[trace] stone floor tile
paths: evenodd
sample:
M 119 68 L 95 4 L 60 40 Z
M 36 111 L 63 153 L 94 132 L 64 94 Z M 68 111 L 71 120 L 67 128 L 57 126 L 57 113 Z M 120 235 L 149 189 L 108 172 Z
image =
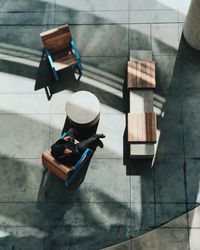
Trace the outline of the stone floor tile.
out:
M 46 242 L 46 249 L 56 249 L 63 250 L 67 248 L 74 249 L 74 250 L 85 249 L 89 250 L 96 249 L 100 249 L 118 242 L 121 242 L 130 238 L 130 228 L 128 227 L 113 226 L 109 227 L 73 227 L 68 226 L 64 227 L 47 227 L 48 236 Z
M 126 240 L 128 241 L 125 241 L 121 243 L 111 246 L 101 249 L 102 250 L 132 250 L 132 246 L 131 242 L 132 244 L 131 240 Z
M 154 56 L 154 59 L 156 63 L 156 87 L 155 91 L 158 95 L 164 93 L 171 93 L 169 94 L 179 93 L 181 89 L 180 76 L 180 64 L 179 60 L 180 59 L 175 56 L 171 55 L 170 56 L 166 55 L 161 55 L 163 56 Z
M 188 10 L 189 8 L 189 7 L 191 0 L 178 0 L 178 11 L 183 10 Z
M 0 94 L 0 114 L 49 114 L 50 110 L 50 103 L 48 102 L 45 94 Z
M 22 66 L 17 63 L 9 62 L 5 60 L 0 60 L 0 71 L 1 69 L 0 75 L 2 83 L 0 87 L 0 93 L 29 93 L 33 94 L 34 92 L 34 81 L 35 80 L 31 79 L 36 73 L 36 68 L 32 68 L 28 67 L 28 69 L 26 72 L 22 72 L 26 69 L 26 66 L 23 67 L 25 68 L 21 70 L 23 71 L 19 71 L 21 67 Z M 41 92 L 44 93 L 44 91 Z
M 60 24 L 67 23 L 71 25 L 72 24 L 121 24 L 125 23 L 124 24 L 128 23 L 128 11 L 78 11 L 68 10 L 63 11 L 63 9 L 60 11 L 56 11 L 55 14 L 55 24 Z
M 151 10 L 142 11 L 138 11 L 138 10 L 136 11 L 130 11 L 130 23 L 143 23 L 147 24 L 148 23 L 166 23 L 177 22 L 177 11 L 175 10 L 156 10 L 149 11 Z
M 34 1 L 34 0 L 23 2 L 25 1 L 20 0 L 16 2 L 17 1 L 12 0 L 9 0 L 5 1 L 1 1 L 0 6 L 2 12 L 14 12 L 21 11 L 19 12 L 34 11 L 42 11 L 40 12 L 54 11 L 55 0 L 50 0 L 46 1 L 40 0 L 42 1 Z
M 51 114 L 50 117 L 50 140 L 48 148 L 60 138 L 65 121 L 66 117 L 66 114 L 62 113 L 61 114 L 55 113 L 57 114 Z
M 126 176 L 126 170 L 121 159 L 95 159 L 93 158 L 88 169 L 85 179 L 79 189 L 71 194 L 69 192 L 64 185 L 63 181 L 61 181 L 57 178 L 50 178 L 46 181 L 49 187 L 48 196 L 47 198 L 48 202 L 123 202 L 130 202 L 130 176 Z
M 86 57 L 81 57 L 83 66 L 83 75 L 106 84 L 109 86 L 110 85 L 117 90 L 122 90 L 122 88 L 126 74 L 126 68 L 128 57 L 126 55 L 118 57 L 115 53 L 111 56 L 99 57 L 92 56 Z
M 200 172 L 199 174 L 200 165 L 199 158 L 195 159 L 186 159 L 186 172 L 187 190 L 187 199 L 189 203 L 200 203 L 200 189 L 199 184 Z M 190 145 L 194 150 L 195 146 L 196 145 Z M 189 144 L 188 147 L 189 149 Z
M 40 158 L 42 152 L 47 149 L 49 141 L 49 115 L 28 115 L 24 116 L 20 115 L 15 115 L 9 114 L 11 115 L 2 115 L 0 116 L 2 128 L 0 132 L 0 138 L 5 141 L 0 147 L 1 157 L 24 158 Z
M 124 0 L 123 3 L 119 0 L 112 1 L 106 0 L 102 2 L 97 0 L 94 0 L 88 4 L 88 1 L 86 0 L 78 0 L 74 1 L 66 0 L 56 0 L 56 11 L 65 9 L 71 11 L 102 11 L 123 10 L 128 10 L 129 6 L 129 2 L 128 0 Z
M 163 93 L 159 94 L 154 93 L 154 102 L 153 100 L 154 108 L 154 112 L 155 112 L 159 115 L 164 115 L 168 113 L 173 114 L 181 114 L 182 112 L 181 99 L 180 95 L 167 94 Z
M 140 175 L 132 175 L 131 178 L 131 201 L 134 202 L 154 202 L 154 178 L 153 171 L 150 169 L 145 169 L 144 173 Z
M 190 204 L 189 203 L 188 208 L 191 209 L 188 213 L 188 226 L 191 228 L 200 228 L 200 208 L 199 204 L 197 207 L 197 204 Z
M 199 133 L 199 129 L 198 128 L 200 120 L 200 115 L 198 114 L 184 114 L 183 121 L 184 119 L 184 140 L 185 154 L 187 158 L 198 158 L 200 157 L 199 146 L 199 141 L 198 137 Z
M 198 250 L 200 245 L 200 229 L 193 228 L 189 230 L 189 242 L 190 250 Z
M 15 249 L 20 249 L 20 250 L 28 247 L 28 249 L 33 250 L 45 250 L 45 244 L 44 246 L 45 240 L 44 242 L 46 235 L 47 237 L 46 228 L 44 227 L 16 227 L 16 231 L 15 235 L 16 235 Z
M 0 196 L 0 202 L 26 202 L 45 201 L 44 191 L 42 183 L 43 183 L 42 178 L 42 164 L 40 159 L 36 160 L 32 159 L 0 159 L 0 187 L 1 191 Z M 9 184 L 9 189 L 8 187 Z
M 154 203 L 137 203 L 131 202 L 131 226 L 133 229 L 134 230 L 151 229 L 151 228 L 155 227 L 155 220 Z
M 98 149 L 95 153 L 94 158 L 122 158 L 123 156 L 123 137 L 125 129 L 125 118 L 124 114 L 102 114 L 100 119 L 98 128 L 97 132 L 100 133 L 104 133 L 106 137 L 103 139 L 104 147 L 103 149 Z
M 104 227 L 121 226 L 130 226 L 130 204 L 125 202 L 121 203 L 110 203 L 100 202 L 96 203 L 91 202 L 81 203 L 69 203 L 61 204 L 47 203 L 47 226 L 65 226 L 88 227 L 96 227 L 100 226 Z
M 190 94 L 186 92 L 187 93 L 183 93 L 182 98 L 183 109 L 183 113 L 188 114 L 189 112 L 189 114 L 193 113 L 200 114 L 200 102 L 199 98 L 198 93 L 193 93 L 193 95 Z
M 176 55 L 178 48 L 179 43 L 178 42 L 178 24 L 176 23 L 172 23 L 168 24 L 162 23 L 164 24 L 152 24 L 152 46 L 153 54 L 156 55 Z
M 156 10 L 154 11 L 161 9 L 177 9 L 177 0 L 170 0 L 166 1 L 162 0 L 146 0 L 141 2 L 140 0 L 130 1 L 130 9 L 137 10 Z
M 198 83 L 200 79 L 200 74 L 198 68 L 199 70 L 200 62 L 200 52 L 197 52 L 195 51 L 187 45 L 187 44 L 182 38 L 180 43 L 181 63 L 181 83 L 183 88 L 183 92 L 192 95 L 200 90 L 199 84 Z
M 128 25 L 123 25 L 117 26 L 119 25 L 75 25 L 70 27 L 73 37 L 76 42 L 77 49 L 79 50 L 81 56 L 124 56 L 128 56 L 129 51 L 128 50 Z M 118 39 L 119 36 L 122 39 Z M 87 36 L 84 35 L 87 34 Z
M 14 46 L 15 49 L 18 48 L 18 51 L 22 51 L 24 53 L 21 53 L 20 57 L 24 58 L 23 54 L 29 54 L 29 57 L 31 57 L 32 53 L 36 50 L 38 53 L 38 49 L 41 53 L 43 48 L 42 43 L 40 37 L 40 33 L 49 29 L 49 25 L 23 26 L 22 25 L 16 26 L 7 26 L 5 25 L 0 27 L 1 35 L 1 43 L 4 44 L 8 44 Z M 31 51 L 24 52 L 24 48 L 28 49 Z
M 0 249 L 6 250 L 15 249 L 27 249 L 27 245 L 29 250 L 34 250 L 38 250 L 36 249 L 44 250 L 44 238 L 46 233 L 45 232 L 45 228 L 41 227 L 0 227 L 0 236 L 1 234 L 0 241 Z
M 41 15 L 41 12 L 34 12 L 30 13 L 30 12 L 25 13 L 21 12 L 13 13 L 0 13 L 0 23 L 6 25 L 25 25 L 23 24 L 30 25 L 39 25 L 54 24 L 54 12 L 50 11 L 45 11 L 45 8 L 44 11 Z
M 130 24 L 129 39 L 129 44 L 130 50 L 152 50 L 151 45 L 150 36 L 151 38 L 150 31 L 150 24 Z
M 158 203 L 154 206 L 156 206 L 156 226 L 159 226 L 163 224 L 165 225 L 161 226 L 164 227 L 172 227 L 173 224 L 173 227 L 182 227 L 186 228 L 187 226 L 187 216 L 182 214 L 186 212 L 186 204 L 168 203 Z M 164 224 L 166 222 L 170 222 L 166 224 Z M 180 216 L 181 215 L 183 216 Z M 178 217 L 179 216 L 181 217 Z
M 174 250 L 188 250 L 188 233 L 187 229 L 179 228 L 160 228 L 135 238 L 132 241 L 132 248 L 136 250 L 147 249 L 151 249 L 158 250 L 162 249 L 163 250 L 169 250 L 167 249 Z
M 1 216 L 0 221 L 0 226 L 45 226 L 45 204 L 43 203 L 17 203 L 11 202 L 13 203 L 0 203 L 0 212 Z
M 168 113 L 164 114 L 164 117 L 160 116 L 157 116 L 157 128 L 160 132 L 160 135 L 158 139 L 158 143 L 156 156 L 159 157 L 179 158 L 183 158 L 183 136 L 182 119 L 180 114 L 175 114 Z
M 155 192 L 156 202 L 163 202 L 184 203 L 186 202 L 185 191 L 184 181 L 183 166 L 183 160 L 179 159 L 157 159 L 154 164 L 155 172 Z

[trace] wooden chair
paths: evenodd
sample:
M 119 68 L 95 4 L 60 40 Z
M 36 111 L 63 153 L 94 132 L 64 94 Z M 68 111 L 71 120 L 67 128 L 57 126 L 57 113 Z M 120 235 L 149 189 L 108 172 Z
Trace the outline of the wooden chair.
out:
M 80 57 L 77 49 L 76 48 L 74 40 L 72 38 L 69 27 L 67 24 L 57 28 L 49 30 L 40 34 L 44 47 L 44 49 L 55 78 L 57 80 L 59 80 L 58 72 L 64 69 L 72 66 L 77 68 L 79 72 L 79 80 L 82 74 L 82 67 Z
M 91 149 L 87 148 L 84 152 L 81 157 L 78 161 L 74 166 L 70 165 L 64 165 L 60 163 L 53 157 L 49 151 L 44 152 L 42 155 L 42 163 L 45 168 L 53 173 L 58 177 L 65 182 L 65 186 L 68 187 L 72 184 L 73 180 L 79 175 L 81 170 L 88 164 L 93 154 L 93 152 Z M 68 134 L 66 132 L 60 137 L 63 138 Z

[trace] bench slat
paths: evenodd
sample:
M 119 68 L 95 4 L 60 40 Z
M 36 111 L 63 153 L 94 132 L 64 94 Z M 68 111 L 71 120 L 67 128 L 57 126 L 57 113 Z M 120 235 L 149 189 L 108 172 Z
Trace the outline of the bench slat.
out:
M 152 113 L 128 113 L 128 142 L 136 142 L 134 143 L 147 142 L 156 143 L 156 115 L 153 111 Z
M 155 61 L 128 61 L 127 80 L 128 78 L 127 87 L 130 88 L 149 88 L 151 89 L 156 87 L 155 76 Z

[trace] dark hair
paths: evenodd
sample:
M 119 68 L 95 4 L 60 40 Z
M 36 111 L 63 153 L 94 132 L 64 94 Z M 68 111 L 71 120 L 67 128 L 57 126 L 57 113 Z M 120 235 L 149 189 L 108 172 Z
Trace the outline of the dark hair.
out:
M 53 145 L 51 148 L 51 153 L 54 158 L 57 159 L 63 156 L 64 154 L 65 146 L 63 145 Z

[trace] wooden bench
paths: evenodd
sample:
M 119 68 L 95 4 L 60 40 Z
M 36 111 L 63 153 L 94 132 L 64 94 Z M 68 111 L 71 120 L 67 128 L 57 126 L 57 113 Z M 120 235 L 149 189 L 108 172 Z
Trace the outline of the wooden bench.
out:
M 156 115 L 153 111 L 153 91 L 156 87 L 155 72 L 155 62 L 151 60 L 135 60 L 133 61 L 128 61 L 127 66 L 127 88 L 129 92 L 129 110 L 127 123 L 128 129 L 128 142 L 130 145 L 130 157 L 138 158 L 142 157 L 154 157 L 154 145 L 156 142 L 156 136 L 157 128 L 156 119 Z
M 151 143 L 155 143 L 156 141 L 156 114 L 154 113 L 128 113 L 128 142 L 135 143 L 144 143 L 148 142 Z

